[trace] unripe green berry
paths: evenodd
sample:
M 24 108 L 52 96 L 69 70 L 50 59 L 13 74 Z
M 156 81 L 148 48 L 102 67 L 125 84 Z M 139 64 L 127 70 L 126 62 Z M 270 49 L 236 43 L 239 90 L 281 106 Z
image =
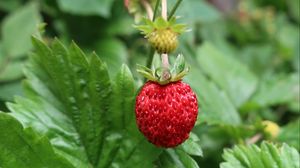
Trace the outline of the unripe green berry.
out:
M 165 29 L 155 30 L 147 36 L 148 40 L 150 43 L 156 50 L 159 54 L 167 54 L 173 52 L 177 47 L 178 46 L 177 33 L 168 28 Z

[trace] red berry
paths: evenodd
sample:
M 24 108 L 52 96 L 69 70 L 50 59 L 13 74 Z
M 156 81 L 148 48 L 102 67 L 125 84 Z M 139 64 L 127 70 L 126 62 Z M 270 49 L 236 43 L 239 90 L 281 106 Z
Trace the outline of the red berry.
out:
M 137 124 L 139 129 L 146 137 L 150 142 L 159 147 L 174 147 L 184 142 L 189 136 L 189 134 L 193 127 L 196 121 L 198 112 L 198 106 L 197 99 L 195 94 L 192 90 L 189 85 L 181 81 L 179 81 L 165 85 L 161 85 L 157 83 L 149 81 L 144 85 L 136 99 L 135 111 Z

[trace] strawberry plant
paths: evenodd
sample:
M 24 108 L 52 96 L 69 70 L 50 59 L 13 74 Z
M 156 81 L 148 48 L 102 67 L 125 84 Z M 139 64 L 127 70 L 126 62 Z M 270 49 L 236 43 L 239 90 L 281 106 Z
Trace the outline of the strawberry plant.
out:
M 16 0 L 0 1 L 0 168 L 108 168 L 112 167 L 147 168 L 262 168 L 276 167 L 289 168 L 300 168 L 300 152 L 299 55 L 299 14 L 296 7 L 299 1 L 241 1 L 189 0 L 98 0 L 56 0 L 52 1 Z

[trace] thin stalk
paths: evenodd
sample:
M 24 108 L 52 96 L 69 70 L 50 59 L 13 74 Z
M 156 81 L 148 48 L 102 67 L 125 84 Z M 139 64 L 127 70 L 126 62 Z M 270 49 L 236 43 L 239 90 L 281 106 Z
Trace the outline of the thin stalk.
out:
M 254 144 L 260 140 L 263 136 L 261 133 L 259 133 L 255 135 L 246 141 L 246 144 Z
M 153 10 L 151 6 L 147 0 L 141 0 L 141 2 L 144 8 L 145 8 L 149 19 L 152 19 L 154 16 Z
M 175 4 L 170 13 L 168 17 L 168 20 L 172 18 L 178 8 L 182 1 L 183 0 L 177 0 L 176 4 Z
M 169 69 L 170 64 L 169 66 L 168 54 L 161 54 L 162 64 L 163 69 L 164 69 L 162 73 L 162 79 L 165 80 L 169 80 L 171 76 Z M 162 8 L 162 15 L 163 19 L 167 20 L 168 19 L 167 14 L 167 0 L 162 0 L 161 4 Z
M 162 62 L 162 64 L 163 68 L 169 68 L 169 65 L 168 54 L 161 54 Z
M 166 21 L 168 17 L 167 16 L 167 0 L 162 0 L 161 7 L 162 5 L 162 16 Z
M 163 70 L 162 75 L 162 80 L 165 81 L 169 80 L 171 77 L 170 71 L 169 68 L 170 64 L 169 66 L 168 54 L 163 54 L 161 55 L 162 63 Z
M 156 3 L 154 11 L 154 14 L 152 20 L 153 21 L 156 19 L 158 11 L 159 6 L 161 2 L 161 0 L 157 0 Z

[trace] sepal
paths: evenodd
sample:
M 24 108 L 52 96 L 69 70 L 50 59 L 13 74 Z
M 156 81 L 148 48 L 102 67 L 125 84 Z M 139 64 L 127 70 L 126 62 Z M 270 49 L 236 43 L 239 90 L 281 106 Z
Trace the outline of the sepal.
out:
M 143 18 L 143 20 L 144 24 L 140 25 L 134 25 L 135 28 L 141 31 L 141 33 L 147 36 L 148 35 L 153 32 L 157 30 L 170 29 L 175 32 L 179 35 L 183 33 L 184 32 L 188 31 L 186 24 L 176 24 L 176 17 L 173 17 L 169 20 L 168 21 L 162 18 L 162 17 L 158 17 L 154 20 L 156 21 L 153 21 L 147 18 Z
M 190 68 L 189 67 L 186 63 L 184 59 L 183 55 L 179 54 L 176 59 L 172 68 L 171 69 L 162 67 L 161 65 L 161 61 L 159 61 L 158 57 L 154 57 L 151 69 L 141 65 L 137 65 L 137 72 L 144 76 L 146 78 L 151 81 L 156 82 L 162 85 L 165 85 L 169 83 L 178 81 L 182 80 L 183 77 L 188 74 Z

